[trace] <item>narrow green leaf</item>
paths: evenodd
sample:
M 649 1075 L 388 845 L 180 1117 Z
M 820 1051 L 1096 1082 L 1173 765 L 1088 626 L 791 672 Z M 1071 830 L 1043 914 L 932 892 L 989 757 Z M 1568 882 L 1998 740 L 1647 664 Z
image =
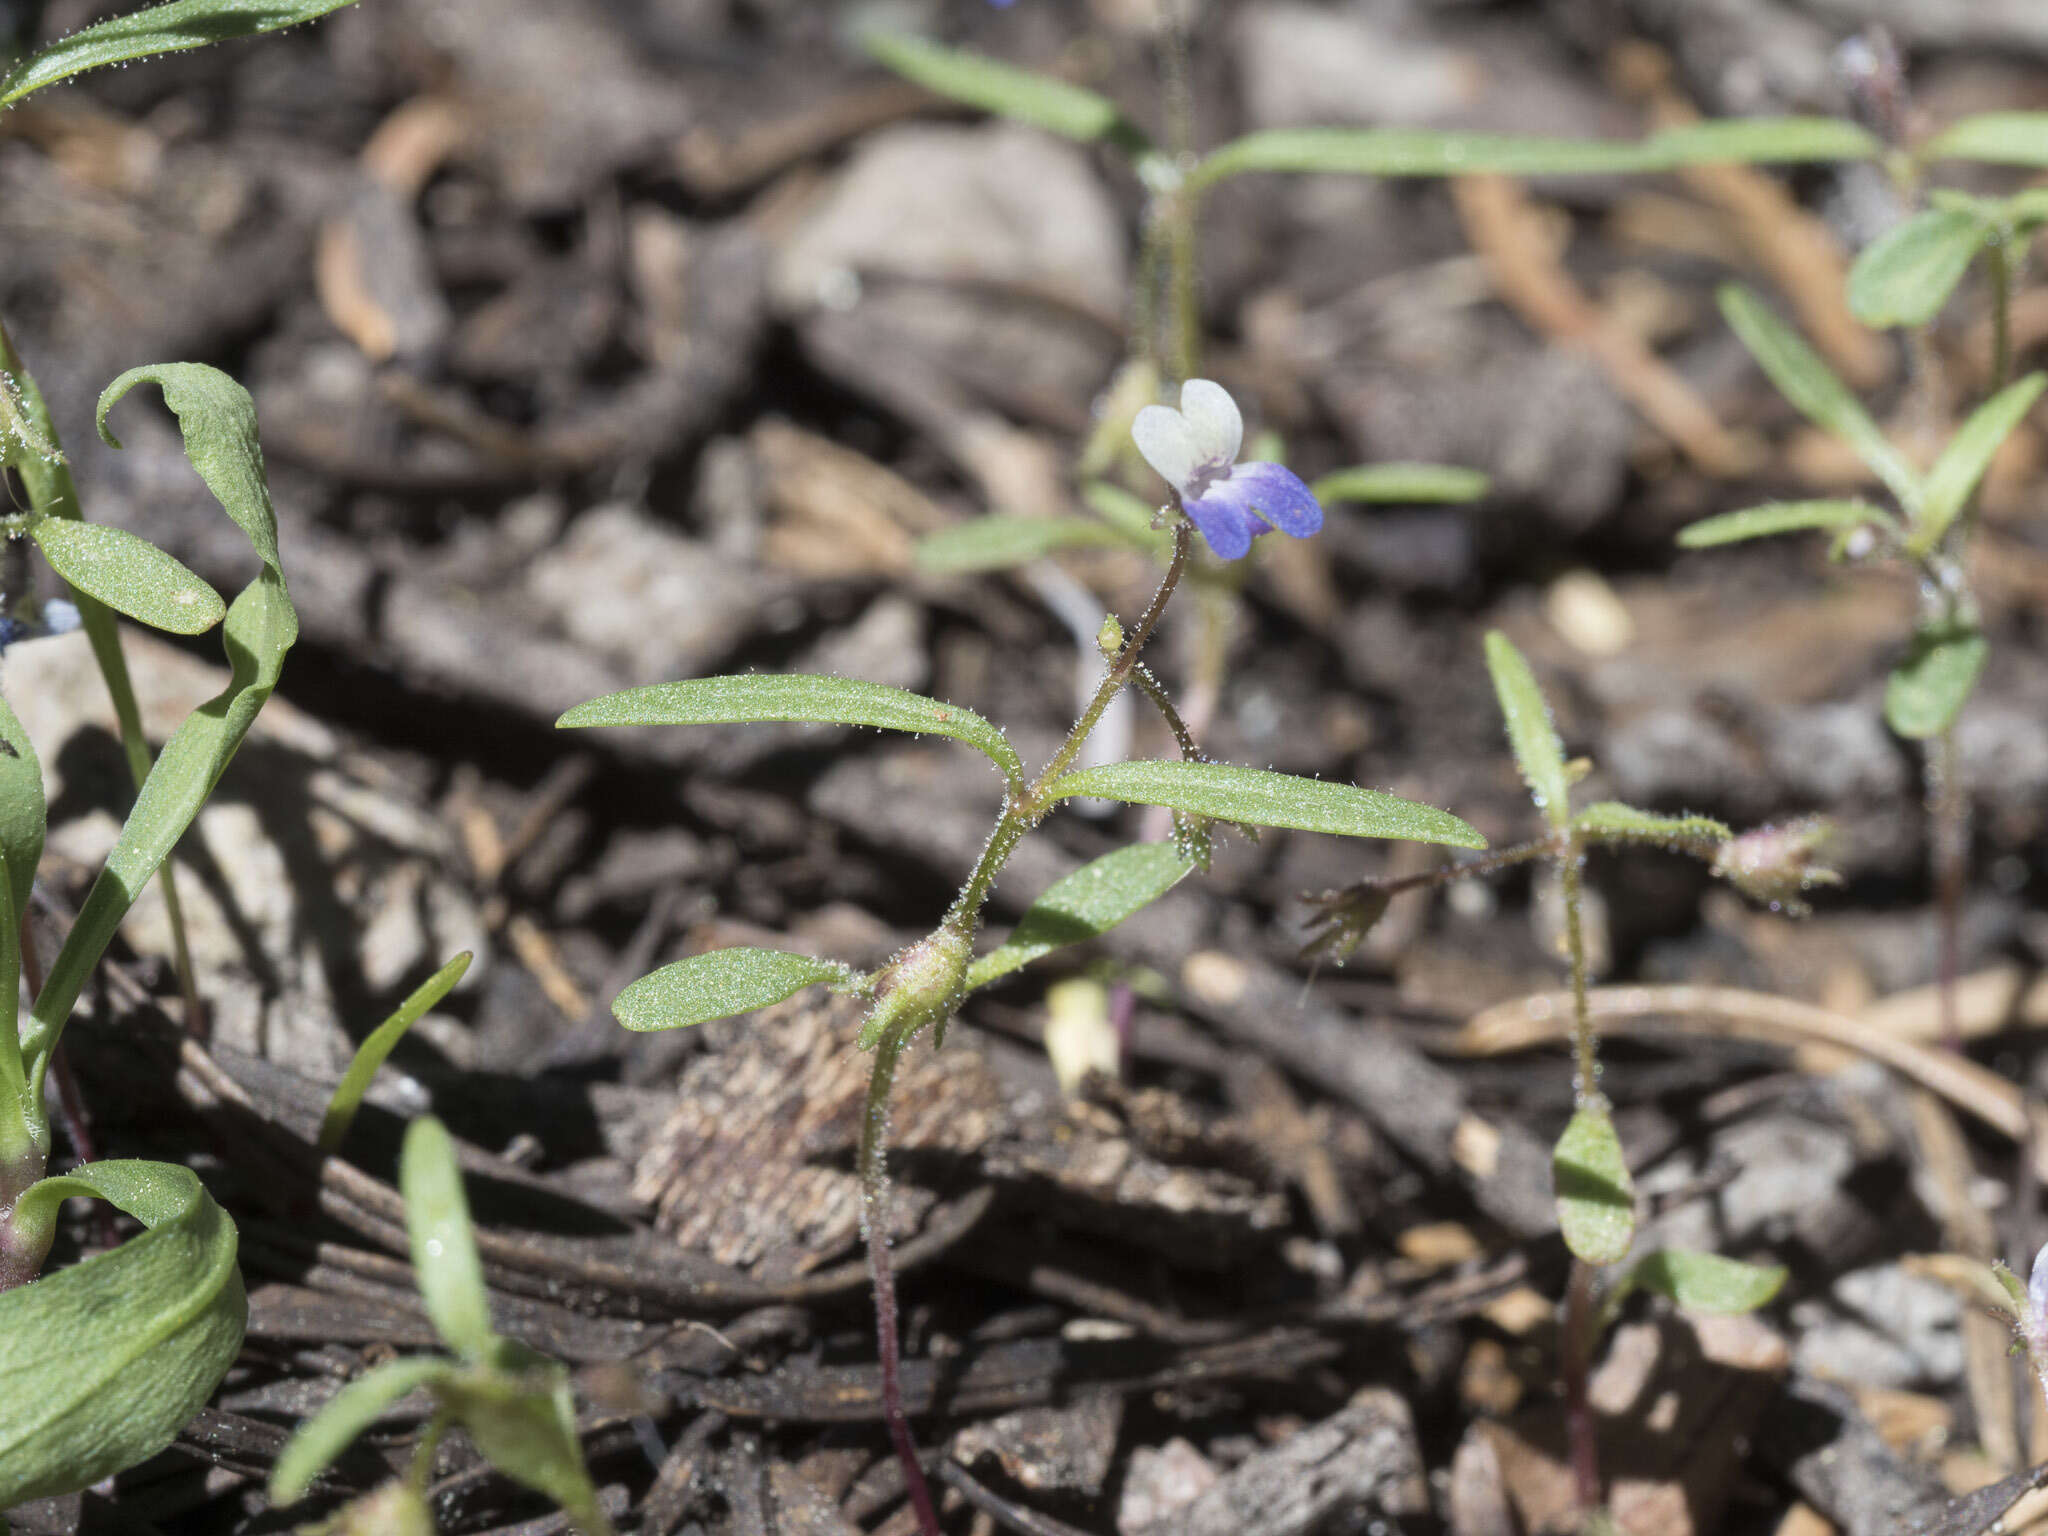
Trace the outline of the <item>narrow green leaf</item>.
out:
M 274 1463 L 269 1480 L 269 1498 L 273 1506 L 284 1507 L 302 1498 L 319 1476 L 390 1407 L 417 1389 L 444 1384 L 460 1369 L 449 1360 L 435 1355 L 389 1360 L 343 1386 L 292 1437 Z
M 1923 625 L 1911 639 L 1905 656 L 1888 677 L 1884 703 L 1885 718 L 1897 735 L 1910 739 L 1924 739 L 1938 735 L 1952 724 L 1974 688 L 1988 653 L 1988 643 L 1977 627 L 1956 621 L 1940 621 Z
M 1961 209 L 1930 209 L 1906 221 L 1866 248 L 1851 267 L 1846 291 L 1851 310 L 1864 324 L 1881 327 L 1926 325 L 1943 306 L 1985 242 L 1988 231 L 1979 214 Z
M 93 69 L 244 36 L 268 32 L 315 19 L 348 4 L 352 0 L 175 0 L 85 27 L 25 60 L 0 81 L 0 109 L 35 91 Z
M 322 1152 L 333 1153 L 341 1146 L 373 1077 L 411 1026 L 456 986 L 472 963 L 473 954 L 466 950 L 454 957 L 410 994 L 390 1016 L 361 1043 L 332 1095 L 317 1139 Z
M 999 729 L 974 712 L 887 685 L 833 676 L 758 674 L 713 677 L 627 689 L 574 707 L 556 720 L 557 727 L 762 723 L 806 723 L 856 725 L 948 737 L 979 748 L 1012 782 L 1022 782 L 1023 763 Z
M 103 391 L 98 408 L 99 429 L 111 446 L 119 446 L 106 427 L 107 413 L 136 383 L 156 382 L 179 422 L 188 459 L 254 548 L 263 567 L 229 607 L 221 637 L 233 671 L 226 689 L 184 719 L 167 742 L 46 978 L 23 1036 L 24 1061 L 38 1094 L 49 1057 L 86 979 L 127 911 L 212 791 L 278 680 L 286 653 L 297 637 L 297 620 L 278 561 L 274 518 L 257 442 L 254 406 L 243 388 L 217 369 L 197 364 L 167 364 L 130 370 Z M 99 658 L 111 681 L 126 682 L 116 647 Z
M 1128 548 L 1128 539 L 1099 521 L 1078 517 L 1043 517 L 999 514 L 978 518 L 946 528 L 920 539 L 916 551 L 917 563 L 925 570 L 939 573 L 993 570 L 1019 566 L 1063 548 Z
M 1506 726 L 1512 750 L 1535 803 L 1553 827 L 1563 828 L 1570 819 L 1569 786 L 1562 745 L 1552 722 L 1549 707 L 1525 658 L 1500 631 L 1490 631 L 1485 638 L 1486 660 Z
M 1057 79 L 1015 67 L 975 53 L 951 49 L 899 32 L 874 30 L 862 37 L 863 47 L 882 64 L 939 95 L 1079 141 L 1108 141 L 1136 160 L 1154 153 L 1146 136 L 1108 98 Z
M 1844 499 L 1770 503 L 1703 519 L 1684 528 L 1677 534 L 1677 543 L 1686 548 L 1707 548 L 1791 532 L 1819 529 L 1842 531 L 1865 525 L 1877 525 L 1895 534 L 1900 531 L 1895 519 L 1877 507 L 1860 501 Z
M 1789 162 L 1864 159 L 1876 152 L 1875 140 L 1854 125 L 1834 118 L 1733 119 L 1666 130 L 1641 141 L 1580 140 L 1403 128 L 1313 128 L 1262 130 L 1221 146 L 1202 161 L 1190 179 L 1197 188 L 1246 171 L 1347 173 L 1383 176 L 1446 176 L 1489 172 L 1512 176 L 1648 173 L 1696 164 Z
M 2026 416 L 2048 382 L 2048 374 L 2035 372 L 2010 384 L 1976 408 L 1959 429 L 1925 479 L 1922 505 L 1908 548 L 1916 554 L 1925 554 L 1937 547 L 1963 509 L 1999 447 Z
M 1214 819 L 1351 836 L 1392 838 L 1476 848 L 1485 846 L 1484 839 L 1466 823 L 1449 813 L 1378 792 L 1268 771 L 1216 764 L 1175 761 L 1132 761 L 1070 772 L 1047 788 L 1048 799 L 1093 796 L 1137 804 L 1156 805 Z
M 1472 501 L 1486 494 L 1491 481 L 1484 472 L 1459 467 L 1419 463 L 1388 462 L 1341 469 L 1319 478 L 1310 488 L 1318 501 L 1325 504 L 1347 502 L 1440 503 Z
M 1645 151 L 1667 167 L 1718 164 L 1783 164 L 1849 161 L 1873 158 L 1880 150 L 1879 142 L 1867 131 L 1844 118 L 1795 116 L 1718 119 L 1662 130 L 1646 140 Z
M 1610 1114 L 1603 1104 L 1592 1104 L 1575 1111 L 1553 1154 L 1553 1171 L 1559 1224 L 1570 1252 L 1588 1264 L 1603 1265 L 1620 1262 L 1633 1242 L 1635 1226 L 1633 1186 Z
M 124 529 L 61 518 L 45 518 L 35 525 L 31 534 L 52 568 L 70 585 L 134 620 L 171 633 L 189 635 L 205 632 L 225 616 L 226 605 L 214 589 L 169 554 Z
M 1169 841 L 1136 844 L 1101 856 L 1050 886 L 1029 908 L 1003 945 L 974 962 L 968 970 L 966 984 L 970 991 L 1015 971 L 1054 950 L 1102 935 L 1176 885 L 1195 866 Z
M 485 1282 L 452 1138 L 438 1119 L 423 1115 L 408 1126 L 401 1151 L 400 1180 L 412 1256 L 425 1308 L 441 1338 L 465 1361 L 473 1364 L 488 1357 L 494 1337 Z
M 71 1195 L 103 1198 L 142 1221 L 148 1230 L 117 1248 L 0 1295 L 0 1508 L 78 1490 L 154 1455 L 204 1405 L 240 1349 L 248 1308 L 236 1260 L 236 1227 L 187 1168 L 155 1163 L 109 1160 L 30 1187 L 22 1200 L 55 1202 Z
M 1593 842 L 1649 842 L 1671 847 L 1710 852 L 1733 836 L 1732 830 L 1717 820 L 1702 816 L 1668 816 L 1649 813 L 1618 802 L 1597 802 L 1583 808 L 1570 819 L 1572 827 Z
M 1923 162 L 1941 159 L 1969 159 L 1990 163 L 2048 168 L 2048 112 L 2002 112 L 1973 116 L 1956 122 L 1922 147 L 1918 156 Z
M 2018 235 L 2030 234 L 2048 219 L 2048 187 L 2037 187 L 2026 188 L 1996 206 L 1996 217 Z
M 1634 1269 L 1634 1283 L 1667 1297 L 1687 1311 L 1705 1314 L 1736 1314 L 1752 1312 L 1766 1305 L 1780 1292 L 1789 1272 L 1781 1266 L 1757 1266 L 1709 1253 L 1663 1248 L 1644 1256 Z
M 1132 547 L 1151 555 L 1163 563 L 1171 557 L 1172 535 L 1167 531 L 1153 526 L 1157 506 L 1118 486 L 1104 481 L 1090 481 L 1081 488 L 1083 501 Z
M 4 698 L 0 696 L 0 860 L 4 860 L 14 913 L 25 913 L 43 849 L 46 823 L 46 804 L 39 759 L 30 737 Z
M 770 1006 L 812 985 L 822 984 L 842 989 L 852 986 L 856 979 L 849 967 L 800 954 L 738 946 L 711 951 L 668 965 L 628 985 L 614 1001 L 611 1010 L 623 1027 L 640 1032 L 686 1027 Z
M 1259 130 L 1221 146 L 1202 160 L 1189 179 L 1195 187 L 1205 187 L 1230 176 L 1250 172 L 1357 174 L 1388 177 L 1432 177 L 1484 173 L 1511 175 L 1629 173 L 1667 168 L 1640 143 L 1564 139 L 1405 128 L 1309 128 Z
M 1918 509 L 1920 495 L 1919 478 L 1885 438 L 1871 417 L 1824 362 L 1752 292 L 1730 283 L 1719 290 L 1720 307 L 1731 326 L 1784 397 L 1811 420 L 1846 441 L 1910 513 Z

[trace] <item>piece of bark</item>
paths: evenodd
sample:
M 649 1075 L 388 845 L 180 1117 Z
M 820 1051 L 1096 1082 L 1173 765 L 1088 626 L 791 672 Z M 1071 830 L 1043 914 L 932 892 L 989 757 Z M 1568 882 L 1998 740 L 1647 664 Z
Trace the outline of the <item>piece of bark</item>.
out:
M 1293 1073 L 1360 1109 L 1408 1156 L 1438 1178 L 1463 1181 L 1482 1210 L 1519 1238 L 1548 1235 L 1556 1226 L 1548 1149 L 1520 1125 L 1489 1123 L 1467 1109 L 1464 1091 L 1452 1074 L 1433 1064 L 1385 1027 L 1361 1023 L 1302 988 L 1300 981 L 1273 968 L 1215 952 L 1192 955 L 1182 969 L 1183 994 L 1192 1010 L 1237 1041 L 1262 1051 Z
M 1845 1536 L 1897 1536 L 1898 1532 L 1938 1529 L 1948 1504 L 1934 1471 L 1911 1464 L 1893 1452 L 1858 1410 L 1850 1394 L 1842 1388 L 1810 1378 L 1797 1378 L 1767 1406 L 1754 1438 L 1760 1454 L 1782 1472 L 1805 1499 L 1830 1518 Z
M 950 1454 L 969 1469 L 983 1456 L 993 1460 L 1011 1482 L 1025 1489 L 1076 1494 L 1092 1500 L 1100 1496 L 1110 1473 L 1123 1413 L 1122 1399 L 1109 1393 L 1087 1394 L 1071 1405 L 1025 1409 L 968 1427 L 954 1437 Z
M 1754 1317 L 1707 1317 L 1688 1321 L 1675 1318 L 1620 1327 L 1588 1390 L 1599 1423 L 1600 1461 L 1611 1518 L 1626 1536 L 1702 1536 L 1716 1529 L 1744 1444 L 1789 1356 L 1783 1339 Z M 1478 1426 L 1499 1457 L 1509 1494 L 1527 1530 L 1575 1529 L 1582 1518 L 1561 1415 L 1551 1403 L 1508 1420 Z
M 1246 1460 L 1188 1503 L 1131 1532 L 1127 1536 L 1302 1536 L 1340 1508 L 1373 1503 L 1394 1516 L 1425 1512 L 1428 1507 L 1420 1452 L 1407 1406 L 1396 1394 L 1380 1388 L 1360 1392 L 1341 1412 Z

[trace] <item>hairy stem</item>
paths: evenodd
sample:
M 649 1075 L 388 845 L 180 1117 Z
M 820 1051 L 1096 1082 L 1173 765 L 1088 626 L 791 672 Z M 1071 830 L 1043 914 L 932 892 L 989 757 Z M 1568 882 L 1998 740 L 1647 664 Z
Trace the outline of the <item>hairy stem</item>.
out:
M 897 1065 L 906 1041 L 902 1031 L 890 1030 L 878 1044 L 864 1108 L 858 1165 L 863 1197 L 862 1219 L 876 1311 L 877 1344 L 882 1383 L 882 1405 L 890 1439 L 904 1474 L 908 1496 L 924 1536 L 942 1536 L 937 1512 L 911 1435 L 903 1403 L 896 1289 L 888 1232 L 889 1191 L 886 1158 L 890 1095 Z
M 1587 999 L 1588 971 L 1583 933 L 1582 910 L 1582 877 L 1583 855 L 1576 835 L 1566 831 L 1564 849 L 1559 858 L 1559 864 L 1574 1010 L 1573 1025 L 1575 1099 L 1581 1106 L 1596 1102 L 1600 1096 L 1597 1039 Z
M 1992 357 L 1990 390 L 1995 393 L 2010 381 L 2012 362 L 2010 335 L 2010 296 L 2012 272 L 2011 240 L 2003 239 L 1988 246 L 1987 261 L 1991 290 Z
M 888 1244 L 888 1186 L 886 1156 L 889 1103 L 899 1058 L 923 1020 L 911 1020 L 886 1030 L 876 1045 L 863 1118 L 858 1167 L 862 1190 L 864 1230 L 875 1305 L 885 1420 L 924 1536 L 940 1536 L 937 1516 L 903 1409 L 895 1275 Z M 1027 788 L 1012 794 L 974 869 L 940 926 L 960 939 L 971 938 L 993 882 L 1022 837 L 1049 811 L 1044 793 L 1070 767 L 1112 698 L 1139 673 L 1139 654 L 1152 634 L 1183 572 L 1190 546 L 1189 527 L 1184 521 L 1176 527 L 1173 557 L 1151 602 L 1110 663 L 1104 679 L 1053 758 Z
M 1589 1395 L 1590 1359 L 1595 1341 L 1594 1267 L 1575 1257 L 1571 1266 L 1561 1347 L 1569 1452 L 1577 1500 L 1583 1513 L 1589 1514 L 1600 1507 L 1601 1497 L 1596 1419 Z

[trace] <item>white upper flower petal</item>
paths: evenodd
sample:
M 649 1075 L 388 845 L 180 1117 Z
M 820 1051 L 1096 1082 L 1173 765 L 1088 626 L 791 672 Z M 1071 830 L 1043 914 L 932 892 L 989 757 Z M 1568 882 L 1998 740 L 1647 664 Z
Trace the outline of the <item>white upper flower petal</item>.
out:
M 1209 456 L 1200 451 L 1194 427 L 1181 412 L 1165 406 L 1151 405 L 1140 409 L 1131 425 L 1132 438 L 1146 462 L 1179 492 L 1185 495 L 1196 469 Z
M 1190 379 L 1184 383 L 1181 398 L 1181 411 L 1191 427 L 1200 463 L 1234 464 L 1242 444 L 1243 421 L 1238 408 L 1229 393 L 1217 383 L 1203 379 Z

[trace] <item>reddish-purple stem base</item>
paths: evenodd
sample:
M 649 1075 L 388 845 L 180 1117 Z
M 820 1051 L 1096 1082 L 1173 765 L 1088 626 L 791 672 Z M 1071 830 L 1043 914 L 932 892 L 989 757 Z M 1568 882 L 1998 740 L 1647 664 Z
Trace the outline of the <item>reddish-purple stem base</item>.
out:
M 924 1536 L 943 1536 L 938 1515 L 909 1427 L 903 1403 L 895 1278 L 887 1235 L 886 1214 L 878 1202 L 868 1215 L 868 1258 L 873 1287 L 884 1415 L 890 1438 L 904 1474 L 906 1490 Z
M 1571 1269 L 1561 1349 L 1569 1449 L 1577 1499 L 1583 1513 L 1590 1514 L 1601 1506 L 1601 1485 L 1598 1462 L 1597 1420 L 1589 1398 L 1589 1370 L 1593 1341 L 1593 1267 L 1574 1258 Z

